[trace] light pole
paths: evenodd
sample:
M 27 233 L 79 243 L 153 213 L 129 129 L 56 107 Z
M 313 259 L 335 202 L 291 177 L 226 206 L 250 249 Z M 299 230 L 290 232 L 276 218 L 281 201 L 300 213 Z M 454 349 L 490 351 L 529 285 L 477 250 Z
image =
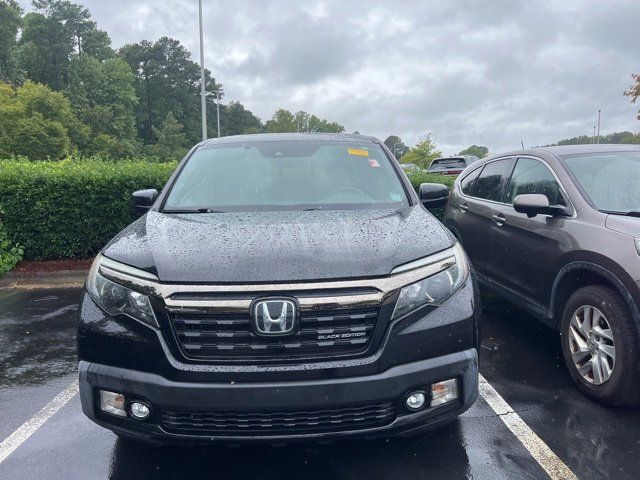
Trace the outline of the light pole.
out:
M 219 93 L 220 95 L 219 88 L 216 87 L 216 95 L 217 123 L 217 136 L 219 137 L 221 136 L 220 119 L 220 104 L 219 99 L 220 101 Z
M 591 143 L 593 144 L 595 143 L 596 131 L 596 124 L 594 124 L 593 129 L 593 134 Z
M 202 6 L 202 0 L 199 0 L 199 29 L 201 76 L 201 105 L 202 139 L 203 141 L 207 139 L 207 125 L 206 102 L 205 79 L 204 57 L 203 36 L 203 29 Z M 219 133 L 219 123 L 218 125 L 218 135 Z
M 220 90 L 219 85 L 216 85 L 215 89 L 216 88 L 215 92 L 208 92 L 204 95 L 212 97 L 215 96 L 217 115 L 217 129 L 218 133 L 217 136 L 219 137 L 221 136 L 220 129 L 221 131 L 220 124 L 220 102 L 219 104 L 220 96 Z
M 598 109 L 597 129 L 596 144 L 599 144 L 600 130 L 600 129 L 601 109 Z

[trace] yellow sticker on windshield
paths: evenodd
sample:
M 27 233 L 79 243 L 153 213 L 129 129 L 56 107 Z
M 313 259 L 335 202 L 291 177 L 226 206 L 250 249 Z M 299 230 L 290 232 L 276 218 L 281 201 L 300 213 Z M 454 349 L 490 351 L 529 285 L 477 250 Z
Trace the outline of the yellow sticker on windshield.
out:
M 362 156 L 368 157 L 370 155 L 369 154 L 368 150 L 362 149 L 353 148 L 349 148 L 347 152 L 351 155 Z

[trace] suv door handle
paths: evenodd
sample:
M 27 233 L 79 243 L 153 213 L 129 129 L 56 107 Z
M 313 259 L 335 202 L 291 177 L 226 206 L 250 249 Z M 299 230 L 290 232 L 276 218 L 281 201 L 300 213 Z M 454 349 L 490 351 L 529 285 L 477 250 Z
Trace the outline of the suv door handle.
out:
M 506 220 L 506 218 L 501 214 L 497 214 L 499 215 L 493 215 L 491 218 L 497 226 L 502 226 Z
M 464 212 L 468 212 L 469 211 L 469 207 L 466 203 L 459 205 L 460 210 Z

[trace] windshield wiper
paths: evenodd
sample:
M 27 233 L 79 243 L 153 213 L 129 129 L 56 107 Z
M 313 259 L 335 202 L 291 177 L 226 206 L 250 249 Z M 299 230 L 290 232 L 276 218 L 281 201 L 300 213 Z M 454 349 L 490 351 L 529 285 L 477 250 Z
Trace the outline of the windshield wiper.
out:
M 602 210 L 603 213 L 618 215 L 628 216 L 635 217 L 640 217 L 640 211 L 612 211 Z
M 194 208 L 192 209 L 164 209 L 163 208 L 162 213 L 177 213 L 175 214 L 184 213 L 225 213 L 224 211 L 211 209 L 209 208 Z

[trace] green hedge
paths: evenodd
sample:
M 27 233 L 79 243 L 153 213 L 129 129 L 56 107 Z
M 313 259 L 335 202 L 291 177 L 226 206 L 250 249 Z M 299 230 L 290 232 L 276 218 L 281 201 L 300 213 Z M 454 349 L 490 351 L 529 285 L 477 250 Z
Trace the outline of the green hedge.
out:
M 162 188 L 177 163 L 152 163 L 141 161 L 125 161 L 113 163 L 87 159 L 79 161 L 68 160 L 57 162 L 31 162 L 24 160 L 0 160 L 0 203 L 4 211 L 3 218 L 4 225 L 12 241 L 23 247 L 25 259 L 38 260 L 69 258 L 85 258 L 95 253 L 119 231 L 136 218 L 130 209 L 129 201 L 131 192 L 143 188 Z
M 15 244 L 10 238 L 2 221 L 3 211 L 0 205 L 0 276 L 9 271 L 22 259 L 23 254 L 23 250 L 20 245 Z
M 416 191 L 418 190 L 420 184 L 425 183 L 439 183 L 447 185 L 450 189 L 453 185 L 456 177 L 452 175 L 432 174 L 422 172 L 416 173 L 409 173 L 408 177 Z
M 130 192 L 145 188 L 161 189 L 177 163 L 151 163 L 144 161 L 131 161 L 109 162 L 92 159 L 66 160 L 58 162 L 32 162 L 22 159 L 0 161 L 0 203 L 4 211 L 2 218 L 9 238 L 0 236 L 0 243 L 5 246 L 7 263 L 14 263 L 20 252 L 12 249 L 18 244 L 26 259 L 35 260 L 70 258 L 85 258 L 94 254 L 119 231 L 136 218 L 129 206 Z M 421 183 L 431 182 L 452 185 L 454 177 L 417 173 L 408 176 L 416 190 Z M 442 213 L 435 210 L 436 217 Z

